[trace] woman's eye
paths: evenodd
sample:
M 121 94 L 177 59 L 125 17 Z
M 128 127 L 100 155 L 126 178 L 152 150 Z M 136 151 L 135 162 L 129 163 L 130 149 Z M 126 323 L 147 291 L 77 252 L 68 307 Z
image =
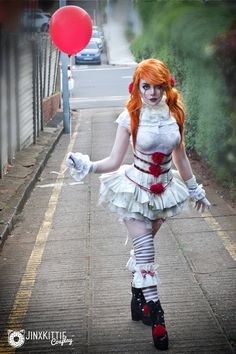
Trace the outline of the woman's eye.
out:
M 144 84 L 143 87 L 144 90 L 146 90 L 150 88 L 150 85 L 148 84 Z

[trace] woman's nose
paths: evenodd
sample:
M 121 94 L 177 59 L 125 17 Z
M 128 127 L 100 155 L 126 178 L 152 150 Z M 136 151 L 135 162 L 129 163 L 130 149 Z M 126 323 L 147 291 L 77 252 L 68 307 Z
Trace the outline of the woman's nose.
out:
M 155 88 L 152 84 L 150 87 L 150 94 L 153 94 L 151 95 L 155 94 Z

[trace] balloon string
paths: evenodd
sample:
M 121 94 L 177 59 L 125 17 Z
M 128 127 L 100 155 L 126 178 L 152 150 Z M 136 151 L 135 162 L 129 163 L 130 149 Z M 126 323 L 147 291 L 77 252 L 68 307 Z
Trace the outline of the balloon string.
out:
M 67 167 L 61 172 L 53 171 L 49 172 L 52 174 L 57 174 L 59 176 L 63 176 L 66 171 L 67 171 L 68 167 Z

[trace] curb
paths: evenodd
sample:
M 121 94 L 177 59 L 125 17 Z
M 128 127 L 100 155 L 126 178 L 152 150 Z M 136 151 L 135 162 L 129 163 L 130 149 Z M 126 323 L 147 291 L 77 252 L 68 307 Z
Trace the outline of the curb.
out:
M 50 140 L 52 143 L 42 150 L 37 157 L 37 161 L 35 167 L 29 180 L 23 183 L 18 189 L 15 196 L 16 200 L 16 204 L 12 203 L 7 212 L 6 222 L 4 226 L 3 230 L 0 231 L 0 249 L 2 248 L 8 236 L 14 227 L 16 223 L 17 219 L 17 215 L 21 212 L 33 189 L 49 158 L 51 153 L 54 149 L 63 133 L 64 128 L 62 126 L 58 126 L 58 129 L 54 132 L 53 132 Z

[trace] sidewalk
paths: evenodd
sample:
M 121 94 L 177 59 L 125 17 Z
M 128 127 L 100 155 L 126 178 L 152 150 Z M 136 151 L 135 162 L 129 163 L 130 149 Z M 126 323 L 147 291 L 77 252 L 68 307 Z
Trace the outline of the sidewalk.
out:
M 1 289 L 0 294 L 0 339 L 7 329 L 24 329 L 26 333 L 30 331 L 65 332 L 68 339 L 73 341 L 71 347 L 67 342 L 62 346 L 52 346 L 49 340 L 29 340 L 16 352 L 23 353 L 133 353 L 138 354 L 157 353 L 152 343 L 150 328 L 140 323 L 132 322 L 130 316 L 130 274 L 125 269 L 131 245 L 125 247 L 126 229 L 117 221 L 116 216 L 97 206 L 99 184 L 98 175 L 89 175 L 83 183 L 76 183 L 67 175 L 54 175 L 52 171 L 64 171 L 63 160 L 69 150 L 90 154 L 92 160 L 100 159 L 106 156 L 112 145 L 115 132 L 114 121 L 121 109 L 117 108 L 101 109 L 80 111 L 79 115 L 73 119 L 74 133 L 71 140 L 67 134 L 62 136 L 47 164 L 19 219 L 16 227 L 7 240 L 1 253 L 0 264 Z M 170 338 L 170 348 L 168 353 L 213 353 L 234 353 L 231 344 L 234 340 L 236 331 L 235 306 L 235 261 L 226 239 L 231 240 L 231 246 L 235 245 L 235 216 L 225 202 L 218 197 L 213 189 L 207 188 L 209 198 L 214 204 L 213 215 L 201 215 L 191 209 L 165 223 L 155 241 L 156 254 L 161 282 L 160 297 L 163 305 Z M 12 352 L 4 337 L 0 342 L 0 353 Z M 125 162 L 132 161 L 131 151 Z M 104 127 L 106 127 L 106 139 L 104 142 Z
M 62 120 L 63 112 L 58 112 L 57 114 L 47 127 L 44 127 L 44 131 L 40 133 L 40 136 L 37 140 L 37 144 L 29 147 L 17 153 L 16 156 L 13 167 L 10 167 L 9 171 L 3 179 L 0 179 L 0 249 L 7 236 L 14 226 L 17 218 L 17 214 L 21 211 L 43 169 L 50 155 L 58 141 L 63 131 L 63 127 L 58 122 Z

